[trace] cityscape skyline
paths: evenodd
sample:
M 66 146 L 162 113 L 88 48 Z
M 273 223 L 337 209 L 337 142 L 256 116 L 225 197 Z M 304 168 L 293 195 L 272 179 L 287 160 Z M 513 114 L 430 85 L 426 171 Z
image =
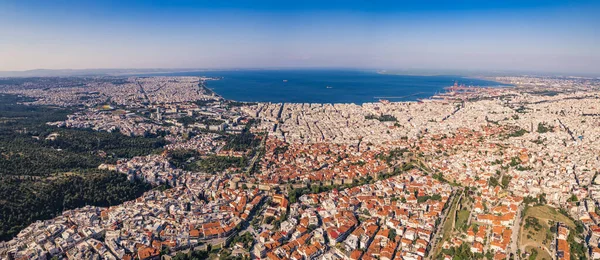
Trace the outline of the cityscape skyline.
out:
M 0 71 L 19 71 L 39 69 L 155 68 L 205 68 L 209 69 L 248 68 L 326 68 L 468 70 L 493 71 L 497 70 L 600 74 L 600 38 L 596 26 L 600 21 L 594 14 L 600 9 L 600 5 L 591 1 L 529 1 L 525 3 L 514 1 L 489 1 L 485 3 L 466 1 L 451 3 L 440 1 L 427 5 L 413 2 L 394 3 L 385 1 L 372 1 L 280 3 L 271 1 L 214 3 L 193 1 L 158 2 L 130 1 L 123 3 L 108 1 L 55 2 L 33 1 L 7 1 L 0 4 L 0 33 L 5 36 L 0 41 Z
M 326 0 L 283 1 L 277 0 L 150 0 L 0 0 L 0 260 L 77 260 L 81 259 L 136 260 L 451 260 L 600 259 L 600 22 L 600 0 L 458 0 L 450 1 Z

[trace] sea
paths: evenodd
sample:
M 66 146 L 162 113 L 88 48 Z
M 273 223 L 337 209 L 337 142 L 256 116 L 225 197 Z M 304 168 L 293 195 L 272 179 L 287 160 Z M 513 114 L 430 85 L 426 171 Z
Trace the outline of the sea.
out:
M 249 102 L 300 103 L 352 103 L 359 104 L 371 102 L 377 102 L 382 99 L 393 101 L 413 101 L 430 97 L 438 93 L 443 93 L 445 87 L 452 86 L 455 82 L 469 86 L 494 87 L 506 87 L 507 85 L 496 82 L 481 79 L 458 76 L 423 76 L 383 74 L 376 71 L 335 70 L 224 70 L 220 71 L 204 71 L 151 74 L 165 76 L 202 76 L 220 78 L 216 80 L 207 81 L 206 86 L 226 99 Z

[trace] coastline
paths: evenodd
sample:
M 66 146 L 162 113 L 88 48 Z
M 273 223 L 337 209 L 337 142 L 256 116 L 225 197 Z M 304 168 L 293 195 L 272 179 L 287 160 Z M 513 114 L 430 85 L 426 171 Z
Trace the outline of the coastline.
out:
M 386 99 L 392 102 L 417 102 L 445 92 L 445 88 L 450 87 L 456 82 L 466 85 L 488 87 L 508 86 L 506 84 L 481 78 L 457 76 L 430 76 L 396 75 L 383 74 L 372 71 L 368 72 L 360 71 L 262 71 L 224 71 L 198 74 L 186 73 L 169 74 L 164 76 L 190 76 L 221 77 L 220 80 L 205 82 L 206 87 L 226 99 L 242 102 L 330 104 L 354 104 L 375 103 L 382 99 Z

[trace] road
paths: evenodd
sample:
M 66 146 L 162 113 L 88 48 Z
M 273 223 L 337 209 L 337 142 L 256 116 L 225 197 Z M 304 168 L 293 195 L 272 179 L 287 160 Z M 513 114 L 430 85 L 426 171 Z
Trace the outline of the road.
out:
M 151 104 L 150 100 L 145 90 L 140 82 L 136 82 L 140 89 L 140 91 L 143 95 L 145 99 L 148 104 Z
M 513 255 L 517 255 L 518 245 L 519 236 L 521 223 L 522 219 L 521 217 L 521 213 L 523 209 L 523 205 L 520 205 L 516 214 L 516 218 L 514 224 L 512 228 L 512 234 L 511 238 L 510 251 Z
M 441 241 L 444 238 L 440 238 L 441 232 L 443 232 L 443 228 L 445 225 L 448 218 L 450 212 L 454 206 L 454 204 L 459 202 L 462 197 L 463 193 L 463 189 L 459 189 L 455 191 L 455 193 L 451 196 L 452 204 L 453 205 L 449 205 L 441 217 L 442 217 L 442 220 L 432 235 L 432 241 L 430 245 L 430 249 L 425 258 L 426 259 L 433 259 L 434 256 L 432 254 L 436 252 L 437 243 Z M 453 198 L 458 193 L 460 193 L 460 195 L 454 201 Z M 453 227 L 452 227 L 453 230 L 455 228 Z M 453 225 L 454 226 L 454 222 Z
M 458 107 L 450 114 L 441 119 L 442 122 L 445 121 L 453 115 L 457 113 L 457 112 L 461 110 L 462 106 L 462 105 Z
M 266 141 L 268 137 L 268 132 L 265 132 L 265 135 L 261 141 L 260 145 L 257 150 L 259 150 L 258 151 L 251 160 L 251 161 L 245 173 L 249 175 L 254 167 L 258 159 L 260 158 L 261 154 L 262 148 L 265 147 Z

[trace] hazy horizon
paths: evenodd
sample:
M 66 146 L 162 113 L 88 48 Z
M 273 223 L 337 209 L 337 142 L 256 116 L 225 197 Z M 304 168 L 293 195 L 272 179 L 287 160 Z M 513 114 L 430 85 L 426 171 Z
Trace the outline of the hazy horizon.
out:
M 283 3 L 276 1 L 229 1 L 225 3 L 202 1 L 90 1 L 34 1 L 2 1 L 0 8 L 0 71 L 22 71 L 42 69 L 207 69 L 289 69 L 338 68 L 404 70 L 509 71 L 600 75 L 600 16 L 600 3 L 596 1 L 526 1 L 459 1 L 454 3 L 431 1 L 425 4 L 414 1 L 333 1 L 325 3 L 314 1 Z
M 452 76 L 477 77 L 512 76 L 521 76 L 525 75 L 542 76 L 600 78 L 600 73 L 570 72 L 569 73 L 563 72 L 549 71 L 503 70 L 435 69 L 416 68 L 404 69 L 386 69 L 327 67 L 257 67 L 235 68 L 230 68 L 97 68 L 75 69 L 36 69 L 17 71 L 4 71 L 0 70 L 0 77 L 58 77 L 81 76 L 127 76 L 161 74 L 188 72 L 243 71 L 349 71 L 381 73 L 392 75 L 421 76 Z

